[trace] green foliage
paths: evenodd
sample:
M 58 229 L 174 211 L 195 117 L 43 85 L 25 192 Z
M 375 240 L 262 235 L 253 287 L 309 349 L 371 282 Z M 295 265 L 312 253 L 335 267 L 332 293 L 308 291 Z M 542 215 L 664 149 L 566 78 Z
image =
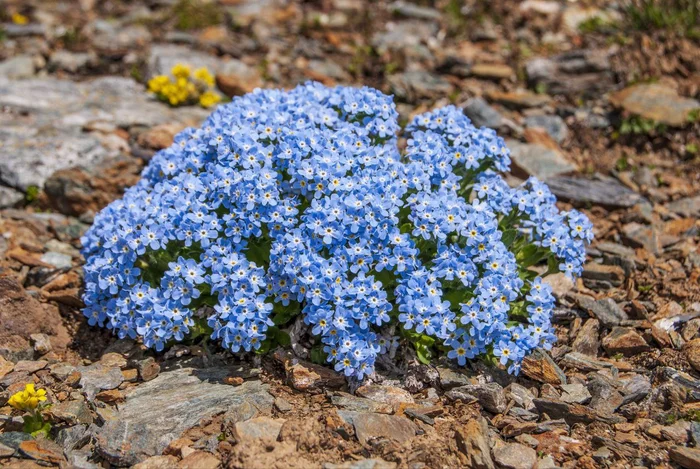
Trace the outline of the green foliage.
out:
M 40 189 L 38 186 L 34 185 L 30 185 L 27 189 L 25 195 L 25 200 L 29 203 L 34 202 L 38 197 L 40 193 Z
M 607 21 L 599 16 L 594 16 L 578 24 L 578 30 L 582 33 L 586 34 L 597 33 L 607 33 L 615 31 L 618 27 L 617 23 Z
M 624 155 L 618 159 L 615 164 L 615 169 L 620 172 L 626 171 L 630 169 L 631 165 L 626 155 Z
M 180 30 L 184 30 L 199 29 L 211 26 L 222 24 L 224 20 L 223 12 L 216 2 L 208 2 L 201 0 L 179 0 L 173 7 L 173 16 L 176 18 L 175 27 Z
M 700 38 L 700 2 L 696 0 L 628 0 L 625 10 L 628 22 L 631 26 L 640 31 L 661 30 L 674 31 L 695 38 Z
M 661 133 L 666 130 L 666 126 L 659 122 L 636 115 L 623 118 L 618 132 L 622 135 L 648 135 Z

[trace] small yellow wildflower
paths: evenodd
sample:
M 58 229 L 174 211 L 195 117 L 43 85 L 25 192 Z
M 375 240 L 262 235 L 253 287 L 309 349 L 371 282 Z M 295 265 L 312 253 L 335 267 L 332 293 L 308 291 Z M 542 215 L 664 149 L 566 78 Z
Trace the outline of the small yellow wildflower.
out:
M 200 97 L 199 101 L 201 106 L 207 108 L 212 106 L 216 104 L 220 101 L 220 96 L 215 93 L 211 91 L 205 91 Z
M 177 63 L 171 70 L 172 75 L 179 79 L 181 79 L 179 78 L 185 79 L 189 78 L 190 74 L 190 67 L 187 65 Z
M 24 25 L 28 23 L 29 19 L 25 16 L 19 13 L 15 12 L 16 13 L 13 13 L 11 18 L 13 23 L 19 25 Z
M 46 401 L 46 391 L 42 389 L 35 390 L 34 383 L 26 384 L 25 389 L 14 394 L 9 399 L 8 404 L 12 407 L 19 410 L 33 410 L 37 408 L 40 402 Z
M 213 86 L 215 81 L 213 76 L 207 69 L 206 67 L 201 67 L 203 68 L 196 69 L 193 74 L 194 78 L 203 82 L 209 87 Z
M 148 84 L 148 88 L 150 92 L 157 93 L 162 91 L 163 89 L 170 81 L 169 77 L 165 75 L 158 75 L 149 80 Z

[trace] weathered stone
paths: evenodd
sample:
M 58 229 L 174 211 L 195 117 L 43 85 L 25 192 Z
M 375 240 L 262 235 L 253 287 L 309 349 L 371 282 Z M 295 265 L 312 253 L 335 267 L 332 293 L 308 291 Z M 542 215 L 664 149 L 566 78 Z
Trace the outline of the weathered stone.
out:
M 8 458 L 13 456 L 16 452 L 16 450 L 7 446 L 3 444 L 0 444 L 0 459 Z
M 187 46 L 167 44 L 153 44 L 150 49 L 147 67 L 147 77 L 151 78 L 156 75 L 170 75 L 172 67 L 179 63 L 187 64 L 193 69 L 204 67 L 214 74 L 218 73 L 222 66 L 223 62 L 212 55 L 197 51 Z
M 14 364 L 10 361 L 6 360 L 1 354 L 0 356 L 0 379 L 1 379 L 8 374 L 13 371 L 14 367 Z
M 75 73 L 86 67 L 92 58 L 90 53 L 71 52 L 63 49 L 55 51 L 51 54 L 48 65 L 50 69 L 68 71 L 66 72 Z
M 700 371 L 700 339 L 694 339 L 685 344 L 683 351 L 686 358 L 690 364 L 696 371 Z
M 31 435 L 23 432 L 10 431 L 8 432 L 0 433 L 0 444 L 13 450 L 13 453 L 17 451 L 21 443 L 25 441 L 32 440 Z
M 643 248 L 654 254 L 658 254 L 661 252 L 659 235 L 655 227 L 641 224 L 636 222 L 626 224 L 622 228 L 622 234 L 625 241 L 630 245 L 636 248 Z
M 414 399 L 409 392 L 403 389 L 392 386 L 376 385 L 370 385 L 372 384 L 359 387 L 355 392 L 360 396 L 370 400 L 387 404 L 394 406 L 397 406 L 403 403 L 414 403 Z
M 113 419 L 106 422 L 104 426 L 96 430 L 97 452 L 112 464 L 120 466 L 131 465 L 162 452 L 169 442 L 180 436 L 184 430 L 197 424 L 200 420 L 242 405 L 249 405 L 270 411 L 274 399 L 260 381 L 247 381 L 240 386 L 234 387 L 219 383 L 231 372 L 225 368 L 201 369 L 188 368 L 161 373 L 157 378 L 130 389 L 126 394 L 126 399 L 115 414 Z
M 50 413 L 56 420 L 64 422 L 69 425 L 86 424 L 90 425 L 93 421 L 93 418 L 89 408 L 84 400 L 67 400 L 66 401 L 55 403 L 49 410 Z
M 497 80 L 510 78 L 514 76 L 514 70 L 509 66 L 505 64 L 498 64 L 476 63 L 471 68 L 471 74 L 479 78 L 495 79 Z
M 217 469 L 220 467 L 221 463 L 220 459 L 211 453 L 203 451 L 195 451 L 184 458 L 179 462 L 178 467 L 180 469 Z
M 592 95 L 611 89 L 615 84 L 614 77 L 610 69 L 609 52 L 604 50 L 576 49 L 571 51 L 546 58 L 539 57 L 530 60 L 524 65 L 528 78 L 528 84 L 533 87 L 544 87 L 549 94 L 576 95 Z
M 31 360 L 22 360 L 17 362 L 14 366 L 14 371 L 20 373 L 24 372 L 30 374 L 45 368 L 48 364 L 48 362 L 44 360 L 39 360 L 35 361 Z
M 35 352 L 40 355 L 46 354 L 52 350 L 52 347 L 50 339 L 48 335 L 41 333 L 35 334 L 30 334 L 30 342 L 33 347 Z
M 414 102 L 421 98 L 435 97 L 437 95 L 446 95 L 452 91 L 452 85 L 439 75 L 430 72 L 429 71 L 407 71 L 402 73 L 389 76 L 387 80 L 391 87 L 391 91 L 399 98 L 409 102 Z
M 84 391 L 88 400 L 93 400 L 98 392 L 104 390 L 116 389 L 124 380 L 123 376 L 119 367 L 113 366 L 106 366 L 98 362 L 91 365 L 78 367 L 77 370 L 81 375 L 80 384 Z
M 624 402 L 624 398 L 615 388 L 610 380 L 601 374 L 592 375 L 587 385 L 587 388 L 591 395 L 591 400 L 588 406 L 595 410 L 600 414 L 605 415 L 611 414 L 617 410 L 620 405 Z
M 575 297 L 580 307 L 581 307 L 597 319 L 605 327 L 618 326 L 621 322 L 629 319 L 627 315 L 615 302 L 612 298 L 607 298 L 598 300 L 582 295 L 576 295 Z
M 23 79 L 32 77 L 35 72 L 35 62 L 32 57 L 25 55 L 19 55 L 0 62 L 0 77 L 6 77 L 10 79 Z
M 70 340 L 59 311 L 56 307 L 47 304 L 43 304 L 27 293 L 14 277 L 8 276 L 0 276 L 0 325 L 0 355 L 11 361 L 33 358 L 33 349 L 28 342 L 32 334 L 43 333 L 50 337 L 54 349 L 58 351 L 65 349 Z
M 495 129 L 499 129 L 504 121 L 504 116 L 491 106 L 482 97 L 475 97 L 469 99 L 462 108 L 464 113 L 472 122 L 476 127 L 487 127 Z
M 613 286 L 620 286 L 625 279 L 625 272 L 620 266 L 614 265 L 605 265 L 592 262 L 588 262 L 584 267 L 582 278 L 587 279 L 599 281 L 604 281 L 609 283 Z
M 90 437 L 87 431 L 87 425 L 72 425 L 74 426 L 67 427 L 60 430 L 56 438 L 56 443 L 62 447 L 65 454 L 75 449 L 81 447 L 89 441 Z
M 21 192 L 11 188 L 0 186 L 0 209 L 17 206 L 21 202 L 25 200 L 25 195 Z
M 588 319 L 579 330 L 572 344 L 572 349 L 576 352 L 593 357 L 597 357 L 598 351 L 600 344 L 599 334 L 600 330 L 600 321 L 597 319 Z
M 453 389 L 447 393 L 448 397 L 454 400 L 458 399 L 463 400 L 471 400 L 472 396 L 483 408 L 488 411 L 496 414 L 503 413 L 507 407 L 507 403 L 504 390 L 498 383 L 487 383 L 485 384 L 480 384 L 461 386 Z
M 511 156 L 514 166 L 513 170 L 515 174 L 523 177 L 534 176 L 541 180 L 548 180 L 553 177 L 572 172 L 577 170 L 577 167 L 572 163 L 566 160 L 564 156 L 557 150 L 543 146 L 539 144 L 522 143 L 512 140 L 508 140 L 507 144 L 511 151 Z
M 672 446 L 669 451 L 669 455 L 671 460 L 686 469 L 700 469 L 700 449 L 696 448 L 691 448 L 680 446 Z
M 350 394 L 342 392 L 335 392 L 331 397 L 331 402 L 336 406 L 350 411 L 363 412 L 386 413 L 388 414 L 393 413 L 394 406 L 392 404 L 388 404 L 360 397 L 354 396 Z
M 45 253 L 41 256 L 40 260 L 45 263 L 60 269 L 70 268 L 73 264 L 71 256 L 64 254 L 50 251 Z
M 388 5 L 388 9 L 396 15 L 411 18 L 423 20 L 441 20 L 441 15 L 440 11 L 433 8 L 426 7 L 400 0 L 397 0 Z
M 610 95 L 609 98 L 612 103 L 630 113 L 657 122 L 676 127 L 681 127 L 687 124 L 689 116 L 692 112 L 700 109 L 700 102 L 694 99 L 679 97 L 676 91 L 663 84 L 653 83 L 651 84 L 639 84 L 633 85 Z
M 591 395 L 587 388 L 583 384 L 579 383 L 572 383 L 570 384 L 565 384 L 561 386 L 562 392 L 561 400 L 568 403 L 584 404 L 591 400 Z
M 537 454 L 535 450 L 527 446 L 517 443 L 506 443 L 496 446 L 493 450 L 493 458 L 499 468 L 508 469 L 532 469 L 537 461 Z
M 216 82 L 219 89 L 225 94 L 230 97 L 242 95 L 250 92 L 257 88 L 262 87 L 263 83 L 259 72 L 255 68 L 251 67 L 240 61 L 233 59 L 222 63 L 219 71 L 216 75 Z
M 525 376 L 542 383 L 546 383 L 558 385 L 567 383 L 566 375 L 552 359 L 547 352 L 541 349 L 535 349 L 532 353 L 525 357 L 522 362 L 522 371 Z
M 277 440 L 281 429 L 285 421 L 284 419 L 274 419 L 262 416 L 235 423 L 234 429 L 234 437 L 238 443 L 245 442 L 252 443 L 256 440 L 262 440 L 273 441 Z
M 553 140 L 560 144 L 568 137 L 568 127 L 561 117 L 554 115 L 532 115 L 525 118 L 524 123 L 526 127 L 543 129 Z
M 150 43 L 151 35 L 148 29 L 142 25 L 134 25 L 123 27 L 118 27 L 107 22 L 103 21 L 98 21 L 99 25 L 91 42 L 100 55 L 110 58 L 121 58 L 131 51 L 142 49 Z
M 57 444 L 50 440 L 43 438 L 32 440 L 22 441 L 19 446 L 19 451 L 24 457 L 45 463 L 52 464 L 58 464 L 65 461 L 62 448 Z
M 611 415 L 613 416 L 600 415 L 594 410 L 582 405 L 576 404 L 571 404 L 551 399 L 537 398 L 533 401 L 539 414 L 546 414 L 553 419 L 564 419 L 570 425 L 577 423 L 590 423 L 597 420 L 606 423 L 618 423 L 627 420 L 622 417 Z
M 614 327 L 609 335 L 603 338 L 602 343 L 603 347 L 609 355 L 613 355 L 620 353 L 626 356 L 632 356 L 649 350 L 650 347 L 641 335 L 637 333 L 635 329 L 626 327 Z
M 153 357 L 148 357 L 144 359 L 139 361 L 136 366 L 139 373 L 140 378 L 144 381 L 149 381 L 157 377 L 160 372 L 160 366 Z
M 283 359 L 288 383 L 294 388 L 300 391 L 315 392 L 319 392 L 324 388 L 338 388 L 342 387 L 346 384 L 345 378 L 341 375 L 328 368 L 308 362 L 297 361 L 295 364 L 293 359 Z
M 535 396 L 525 387 L 517 383 L 511 383 L 506 389 L 507 395 L 510 399 L 514 401 L 516 405 L 526 410 L 531 411 L 535 409 L 533 402 Z
M 571 202 L 600 205 L 609 208 L 629 208 L 643 201 L 642 196 L 622 185 L 616 179 L 600 176 L 596 179 L 588 179 L 577 177 L 558 176 L 547 179 L 547 182 L 552 192 L 560 199 Z
M 401 444 L 409 440 L 415 436 L 416 429 L 415 424 L 406 418 L 400 416 L 370 413 L 355 413 L 352 416 L 352 422 L 358 439 L 362 445 L 375 438 L 385 438 L 394 440 Z
M 505 92 L 496 91 L 488 93 L 487 96 L 490 100 L 498 103 L 510 108 L 517 109 L 522 109 L 540 107 L 550 103 L 551 101 L 551 97 L 541 94 L 537 94 L 524 90 L 517 90 L 519 91 Z
M 460 453 L 465 467 L 476 469 L 494 469 L 495 465 L 491 457 L 491 453 L 488 438 L 488 425 L 485 419 L 480 418 L 469 420 L 466 424 L 455 427 L 455 442 Z
M 386 461 L 379 459 L 362 459 L 364 460 L 352 461 L 348 461 L 340 464 L 324 463 L 322 467 L 324 469 L 395 469 L 398 467 L 396 463 Z
M 700 218 L 700 195 L 697 196 L 679 199 L 666 205 L 667 209 L 679 215 L 689 218 Z
M 177 469 L 178 465 L 178 460 L 176 457 L 169 455 L 159 455 L 150 457 L 139 463 L 133 466 L 133 469 Z

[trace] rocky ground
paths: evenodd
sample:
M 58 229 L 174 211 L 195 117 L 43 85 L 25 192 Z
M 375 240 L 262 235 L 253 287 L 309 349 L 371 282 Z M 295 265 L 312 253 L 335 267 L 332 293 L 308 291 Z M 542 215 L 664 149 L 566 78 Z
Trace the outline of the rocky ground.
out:
M 35 466 L 173 468 L 489 468 L 700 467 L 700 102 L 700 44 L 692 0 L 559 2 L 553 0 L 396 2 L 348 0 L 194 0 L 102 1 L 4 0 L 0 15 L 0 333 L 0 466 L 30 468 Z M 556 276 L 558 346 L 528 358 L 518 379 L 476 364 L 457 370 L 444 361 L 425 367 L 407 351 L 358 388 L 328 369 L 308 362 L 303 346 L 266 357 L 237 359 L 205 344 L 177 346 L 160 355 L 87 325 L 80 312 L 81 266 L 79 239 L 96 212 L 136 181 L 143 165 L 183 127 L 201 122 L 208 112 L 196 107 L 172 109 L 148 96 L 144 81 L 180 62 L 211 68 L 222 93 L 231 97 L 259 87 L 288 87 L 305 80 L 372 85 L 395 95 L 403 116 L 454 102 L 477 124 L 493 127 L 508 137 L 514 163 L 513 179 L 534 175 L 547 181 L 564 205 L 584 210 L 595 224 L 596 239 L 582 279 L 574 285 Z M 21 420 L 5 402 L 29 381 L 48 390 L 54 439 L 32 439 L 21 432 Z

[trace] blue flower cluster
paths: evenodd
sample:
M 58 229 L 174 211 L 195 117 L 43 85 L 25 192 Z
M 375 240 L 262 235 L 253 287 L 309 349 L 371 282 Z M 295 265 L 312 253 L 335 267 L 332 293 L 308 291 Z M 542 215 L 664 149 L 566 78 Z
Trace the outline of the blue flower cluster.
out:
M 523 357 L 535 347 L 550 347 L 555 338 L 550 321 L 554 300 L 550 287 L 528 267 L 547 262 L 550 273 L 561 270 L 571 276 L 579 275 L 592 234 L 590 222 L 578 211 L 560 212 L 546 186 L 533 179 L 513 189 L 497 174 L 509 170 L 509 151 L 492 129 L 477 129 L 457 108 L 451 106 L 418 116 L 401 132 L 393 99 L 371 88 L 326 87 L 311 82 L 289 91 L 257 90 L 215 110 L 201 128 L 182 131 L 169 148 L 158 153 L 145 170 L 139 183 L 97 215 L 93 226 L 82 240 L 86 262 L 85 314 L 91 323 L 113 329 L 121 337 L 141 337 L 146 345 L 160 350 L 206 324 L 212 336 L 233 352 L 257 350 L 299 313 L 335 369 L 358 379 L 373 371 L 376 358 L 398 340 L 387 332 L 399 323 L 402 337 L 410 341 L 439 340 L 461 366 L 470 358 L 491 356 L 515 374 Z M 406 140 L 404 151 L 399 150 L 399 137 Z

